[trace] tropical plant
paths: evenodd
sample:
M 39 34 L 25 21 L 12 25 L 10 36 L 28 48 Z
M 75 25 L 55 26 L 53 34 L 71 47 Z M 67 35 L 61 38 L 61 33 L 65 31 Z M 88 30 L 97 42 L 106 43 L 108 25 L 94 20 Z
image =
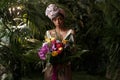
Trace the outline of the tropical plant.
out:
M 14 2 L 8 0 L 8 1 L 4 2 L 6 1 L 2 2 L 7 4 L 0 4 L 5 6 L 3 7 L 1 7 L 0 10 L 1 14 L 0 15 L 1 19 L 0 32 L 0 51 L 1 55 L 0 56 L 1 62 L 0 64 L 5 65 L 7 72 L 8 72 L 12 73 L 13 79 L 14 80 L 18 79 L 17 80 L 21 79 L 21 76 L 25 75 L 28 69 L 30 71 L 31 68 L 28 67 L 30 66 L 29 64 L 34 62 L 35 64 L 34 60 L 35 61 L 39 60 L 37 58 L 36 52 L 37 52 L 38 45 L 40 45 L 40 43 L 39 41 L 34 39 L 33 36 L 32 32 L 31 34 L 31 30 L 28 26 L 27 16 L 27 12 L 25 10 L 24 4 L 16 2 L 12 1 Z
M 18 78 L 17 80 L 22 76 L 28 74 L 26 73 L 36 69 L 40 70 L 42 69 L 41 64 L 42 64 L 40 60 L 37 55 L 36 55 L 44 37 L 45 31 L 52 28 L 54 24 L 51 24 L 51 22 L 44 14 L 45 9 L 47 5 L 51 3 L 55 3 L 59 6 L 60 6 L 64 8 L 66 12 L 66 18 L 65 25 L 74 29 L 75 29 L 76 33 L 76 38 L 77 44 L 79 51 L 79 55 L 76 55 L 80 57 L 78 57 L 73 60 L 73 68 L 74 69 L 84 70 L 90 73 L 98 73 L 98 74 L 102 73 L 102 74 L 106 72 L 106 77 L 112 79 L 112 78 L 115 80 L 119 79 L 119 74 L 120 69 L 119 66 L 120 54 L 119 56 L 120 50 L 120 18 L 119 20 L 120 12 L 120 7 L 119 5 L 120 1 L 118 0 L 63 0 L 16 0 L 2 0 L 0 4 L 0 64 L 4 65 L 8 71 L 9 72 L 14 76 L 14 79 Z M 89 51 L 85 54 L 81 54 L 84 53 L 84 49 Z M 74 62 L 77 59 L 78 62 Z

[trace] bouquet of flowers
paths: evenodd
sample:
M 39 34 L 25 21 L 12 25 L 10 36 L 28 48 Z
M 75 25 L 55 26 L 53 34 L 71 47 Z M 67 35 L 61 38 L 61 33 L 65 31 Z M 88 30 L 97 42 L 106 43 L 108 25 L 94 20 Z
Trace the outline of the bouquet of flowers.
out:
M 38 54 L 41 60 L 46 60 L 51 63 L 52 63 L 52 64 L 61 62 L 64 57 L 65 60 L 65 54 L 62 52 L 65 51 L 66 47 L 67 49 L 69 45 L 69 41 L 67 40 L 61 40 L 63 41 L 59 40 L 58 40 L 53 37 L 51 38 L 45 38 L 45 39 L 43 43 L 41 48 L 39 49 Z

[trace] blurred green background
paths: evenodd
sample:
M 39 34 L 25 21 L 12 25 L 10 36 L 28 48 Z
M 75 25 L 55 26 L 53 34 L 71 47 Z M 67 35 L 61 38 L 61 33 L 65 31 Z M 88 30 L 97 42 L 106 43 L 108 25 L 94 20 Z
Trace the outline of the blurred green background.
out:
M 54 27 L 50 20 L 45 16 L 45 10 L 49 3 L 54 3 L 61 7 L 65 10 L 66 14 L 65 19 L 65 26 L 74 29 L 76 33 L 76 39 L 77 53 L 76 57 L 72 59 L 73 80 L 120 80 L 120 25 L 120 0 L 1 0 L 0 3 L 0 79 L 3 80 L 43 80 L 43 75 L 42 71 L 44 64 L 39 58 L 37 53 L 39 48 L 40 48 L 44 38 L 45 31 Z

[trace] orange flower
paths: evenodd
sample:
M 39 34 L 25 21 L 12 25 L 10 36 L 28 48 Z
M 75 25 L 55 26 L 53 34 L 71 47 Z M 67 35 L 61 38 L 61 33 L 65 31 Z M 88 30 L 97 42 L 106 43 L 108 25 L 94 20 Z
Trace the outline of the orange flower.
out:
M 57 56 L 58 54 L 58 52 L 57 51 L 53 51 L 52 54 L 52 56 Z
M 64 44 L 67 44 L 68 42 L 68 40 L 62 40 L 63 45 Z

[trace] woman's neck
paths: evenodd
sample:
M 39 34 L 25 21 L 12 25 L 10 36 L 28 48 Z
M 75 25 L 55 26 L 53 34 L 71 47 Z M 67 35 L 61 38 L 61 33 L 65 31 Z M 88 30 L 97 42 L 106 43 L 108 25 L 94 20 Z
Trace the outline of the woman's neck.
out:
M 64 31 L 65 30 L 64 27 L 60 26 L 56 26 L 55 30 L 58 32 Z
M 62 35 L 64 34 L 62 34 L 64 30 L 64 28 L 62 27 L 56 27 L 55 30 L 57 37 L 58 38 L 62 40 L 63 36 Z

